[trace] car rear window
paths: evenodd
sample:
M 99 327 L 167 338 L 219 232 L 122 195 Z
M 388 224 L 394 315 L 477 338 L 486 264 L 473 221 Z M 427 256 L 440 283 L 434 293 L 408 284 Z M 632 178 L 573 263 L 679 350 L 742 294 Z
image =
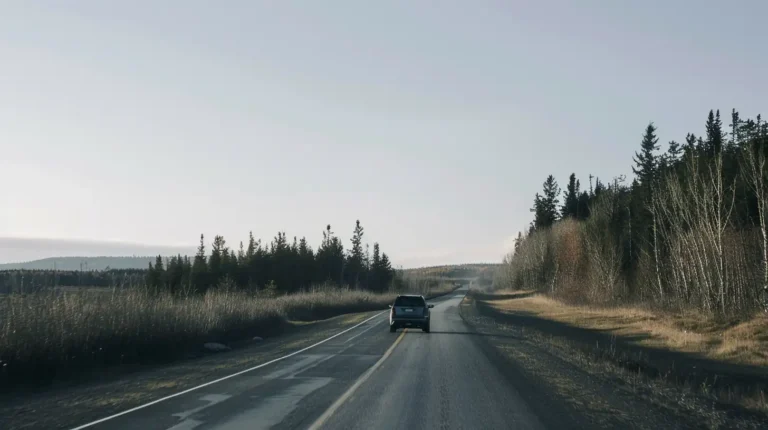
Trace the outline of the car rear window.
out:
M 404 307 L 425 307 L 425 301 L 420 297 L 412 297 L 402 296 L 395 299 L 395 306 Z

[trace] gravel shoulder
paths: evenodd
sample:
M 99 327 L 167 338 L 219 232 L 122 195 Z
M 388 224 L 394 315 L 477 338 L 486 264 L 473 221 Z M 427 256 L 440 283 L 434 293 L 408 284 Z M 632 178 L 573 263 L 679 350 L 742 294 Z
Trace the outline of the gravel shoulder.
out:
M 766 415 L 720 402 L 717 398 L 703 394 L 699 388 L 672 383 L 661 376 L 650 376 L 641 371 L 622 365 L 618 354 L 605 354 L 605 348 L 584 349 L 583 339 L 571 340 L 569 330 L 555 331 L 550 321 L 532 318 L 514 319 L 470 295 L 460 304 L 460 314 L 465 321 L 478 335 L 478 339 L 507 371 L 530 381 L 527 385 L 538 388 L 530 394 L 540 402 L 565 403 L 571 420 L 571 428 L 664 429 L 749 429 L 766 428 Z

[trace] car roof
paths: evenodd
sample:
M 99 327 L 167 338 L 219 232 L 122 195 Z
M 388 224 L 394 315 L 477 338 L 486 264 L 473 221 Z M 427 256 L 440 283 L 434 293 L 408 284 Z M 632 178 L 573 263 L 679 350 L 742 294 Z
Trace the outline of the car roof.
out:
M 396 297 L 400 298 L 398 297 L 414 297 L 423 298 L 423 295 L 399 295 Z

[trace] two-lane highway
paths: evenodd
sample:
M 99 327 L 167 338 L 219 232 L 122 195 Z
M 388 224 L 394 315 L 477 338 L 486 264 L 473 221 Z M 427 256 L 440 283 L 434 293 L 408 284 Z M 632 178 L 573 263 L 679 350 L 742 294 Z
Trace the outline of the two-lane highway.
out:
M 478 348 L 458 312 L 458 305 L 467 290 L 458 290 L 455 294 L 433 301 L 431 333 L 409 330 L 390 333 L 387 324 L 388 314 L 384 313 L 333 339 L 282 360 L 135 410 L 128 413 L 79 428 L 106 429 L 218 430 L 284 428 L 362 429 L 425 428 L 544 428 L 522 397 Z

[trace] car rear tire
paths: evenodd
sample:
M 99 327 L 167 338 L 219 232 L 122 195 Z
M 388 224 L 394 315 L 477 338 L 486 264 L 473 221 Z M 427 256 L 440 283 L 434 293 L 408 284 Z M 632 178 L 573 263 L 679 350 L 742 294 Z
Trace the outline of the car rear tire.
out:
M 428 324 L 422 328 L 423 332 L 428 333 L 430 332 L 430 325 Z
M 396 326 L 392 325 L 390 327 L 390 332 L 392 333 L 396 332 L 397 328 Z

